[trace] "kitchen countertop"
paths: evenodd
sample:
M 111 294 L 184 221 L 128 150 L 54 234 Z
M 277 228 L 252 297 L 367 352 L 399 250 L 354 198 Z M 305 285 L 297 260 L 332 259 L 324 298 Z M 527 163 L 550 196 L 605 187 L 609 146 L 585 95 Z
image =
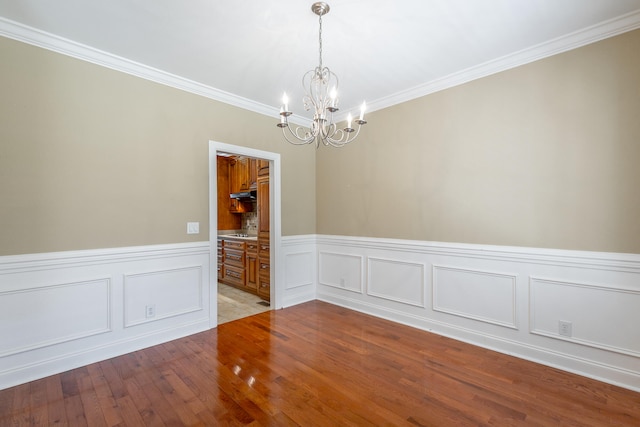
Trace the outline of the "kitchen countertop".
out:
M 235 235 L 236 234 L 218 234 L 218 237 L 224 238 L 235 239 L 245 241 L 257 241 L 257 236 L 252 235 L 244 237 Z

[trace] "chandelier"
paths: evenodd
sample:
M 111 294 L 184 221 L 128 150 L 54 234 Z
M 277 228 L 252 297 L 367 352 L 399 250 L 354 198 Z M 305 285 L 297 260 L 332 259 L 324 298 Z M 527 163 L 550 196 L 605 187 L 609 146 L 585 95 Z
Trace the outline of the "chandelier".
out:
M 281 128 L 284 136 L 287 141 L 295 145 L 303 145 L 315 142 L 318 148 L 322 142 L 325 146 L 341 147 L 353 141 L 358 135 L 362 125 L 367 123 L 364 119 L 365 103 L 363 102 L 360 113 L 359 118 L 354 121 L 350 113 L 347 118 L 346 127 L 340 129 L 334 121 L 333 114 L 338 111 L 338 76 L 327 67 L 323 67 L 322 56 L 322 16 L 328 13 L 330 9 L 329 4 L 322 2 L 315 2 L 310 9 L 319 17 L 319 64 L 315 69 L 307 71 L 302 77 L 302 85 L 305 92 L 303 99 L 303 104 L 306 111 L 313 110 L 313 119 L 310 127 L 295 127 L 294 131 L 287 120 L 292 114 L 288 106 L 288 98 L 285 92 L 282 100 L 283 104 L 280 111 L 280 122 L 276 125 Z M 351 126 L 357 123 L 357 129 Z

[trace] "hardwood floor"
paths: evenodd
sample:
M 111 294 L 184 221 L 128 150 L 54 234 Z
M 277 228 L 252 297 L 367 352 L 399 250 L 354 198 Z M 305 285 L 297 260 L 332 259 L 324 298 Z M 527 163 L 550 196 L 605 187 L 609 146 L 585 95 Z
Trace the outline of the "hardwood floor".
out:
M 81 426 L 177 426 L 181 425 L 374 426 L 386 425 L 433 426 L 525 425 L 530 426 L 583 426 L 640 425 L 640 394 L 624 389 L 497 353 L 318 301 L 314 301 L 282 310 L 266 312 L 224 324 L 215 329 L 19 386 L 0 391 L 0 426 L 41 426 L 58 425 Z

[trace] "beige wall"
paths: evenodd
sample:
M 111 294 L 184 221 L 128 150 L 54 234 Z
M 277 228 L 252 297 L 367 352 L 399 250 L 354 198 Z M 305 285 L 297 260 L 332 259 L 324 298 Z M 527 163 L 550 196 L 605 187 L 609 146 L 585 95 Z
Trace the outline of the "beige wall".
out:
M 212 140 L 280 153 L 282 161 L 282 230 L 284 235 L 315 233 L 315 150 L 311 147 L 294 147 L 284 142 L 276 125 L 277 120 L 85 62 L 4 38 L 0 38 L 0 251 L 0 255 L 208 240 L 208 141 Z M 186 221 L 200 221 L 200 235 L 186 235 Z
M 435 241 L 640 253 L 640 34 L 639 30 L 369 114 L 367 127 L 355 143 L 340 150 L 320 149 L 317 158 L 317 231 L 321 234 L 401 238 Z
M 344 149 L 321 148 L 301 147 L 286 145 L 270 118 L 4 38 L 0 38 L 0 216 L 0 255 L 208 240 L 208 139 L 282 153 L 282 215 L 284 235 L 313 233 L 571 249 L 640 253 L 640 119 L 640 31 L 636 31 L 373 113 L 359 140 Z M 186 221 L 201 221 L 201 235 L 185 235 Z

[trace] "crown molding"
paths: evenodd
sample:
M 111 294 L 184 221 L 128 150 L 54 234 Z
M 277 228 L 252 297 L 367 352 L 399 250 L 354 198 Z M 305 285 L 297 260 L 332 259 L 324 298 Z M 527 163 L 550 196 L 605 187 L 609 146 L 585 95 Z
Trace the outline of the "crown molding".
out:
M 638 10 L 600 23 L 537 45 L 466 69 L 425 83 L 406 90 L 367 103 L 367 108 L 369 112 L 389 107 L 418 98 L 481 78 L 523 65 L 596 42 L 640 28 L 640 10 Z
M 9 38 L 102 66 L 171 87 L 202 96 L 247 110 L 276 118 L 280 117 L 278 108 L 259 103 L 249 99 L 202 84 L 125 58 L 102 51 L 83 44 L 0 17 L 0 35 Z
M 242 97 L 115 55 L 0 17 L 0 35 L 9 38 L 122 72 L 161 84 L 175 88 L 277 119 L 280 115 L 277 107 L 267 105 Z M 367 103 L 368 112 L 379 110 L 449 88 L 583 46 L 630 31 L 640 28 L 640 10 L 638 10 L 549 41 L 425 83 L 403 91 Z M 307 120 L 291 118 L 290 122 L 308 127 Z M 347 115 L 339 116 L 337 120 L 344 120 Z

